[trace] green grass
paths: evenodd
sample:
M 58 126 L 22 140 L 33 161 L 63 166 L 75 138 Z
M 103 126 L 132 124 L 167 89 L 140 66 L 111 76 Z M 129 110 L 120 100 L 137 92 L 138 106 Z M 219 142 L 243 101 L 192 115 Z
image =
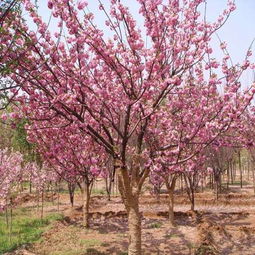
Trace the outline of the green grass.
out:
M 92 194 L 97 195 L 106 195 L 107 194 L 106 190 L 102 189 L 100 189 L 94 188 L 96 189 L 92 189 Z
M 24 244 L 29 244 L 39 240 L 43 232 L 50 228 L 50 227 L 53 222 L 62 218 L 61 214 L 52 214 L 45 216 L 42 220 L 37 216 L 35 210 L 32 211 L 25 208 L 15 209 L 13 212 L 12 233 L 10 237 L 9 231 L 7 227 L 4 213 L 0 213 L 0 254 L 13 250 Z
M 149 228 L 160 228 L 162 225 L 162 223 L 158 222 L 154 222 L 156 223 L 151 223 L 149 226 Z

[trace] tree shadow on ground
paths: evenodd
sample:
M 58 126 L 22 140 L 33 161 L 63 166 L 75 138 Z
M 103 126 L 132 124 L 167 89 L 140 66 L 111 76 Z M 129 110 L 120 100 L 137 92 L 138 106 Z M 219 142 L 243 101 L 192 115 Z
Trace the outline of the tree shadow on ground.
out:
M 185 236 L 179 229 L 178 227 L 168 227 L 168 219 L 164 218 L 156 219 L 151 219 L 142 217 L 142 235 L 143 253 L 144 255 L 159 254 L 186 255 L 192 254 L 192 252 L 194 249 L 194 244 L 189 241 Z M 114 254 L 116 255 L 127 254 L 126 252 L 128 248 L 128 225 L 127 218 L 110 218 L 103 222 L 99 220 L 93 222 L 93 229 L 98 231 L 102 234 L 112 233 L 116 233 L 118 237 L 118 240 L 109 241 L 103 245 L 104 247 L 104 254 Z M 186 219 L 186 223 L 192 226 L 194 225 L 187 220 Z M 182 219 L 182 224 L 185 225 L 185 224 Z M 180 252 L 180 246 L 182 250 Z
M 101 252 L 93 248 L 88 248 L 85 253 L 84 255 L 109 255 L 107 253 Z

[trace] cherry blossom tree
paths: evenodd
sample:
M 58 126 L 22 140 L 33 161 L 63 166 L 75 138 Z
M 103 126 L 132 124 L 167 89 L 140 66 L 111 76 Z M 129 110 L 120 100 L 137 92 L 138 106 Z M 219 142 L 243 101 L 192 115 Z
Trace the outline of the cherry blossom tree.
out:
M 12 26 L 12 22 L 15 18 L 15 14 L 19 13 L 20 15 L 20 6 L 18 2 L 20 1 L 16 0 L 2 0 L 0 3 L 0 49 L 1 55 L 0 59 L 3 60 L 2 59 L 15 42 L 15 37 L 12 37 L 12 40 L 7 39 L 9 34 L 7 30 Z M 14 95 L 10 96 L 10 90 L 16 87 L 13 81 L 12 81 L 4 76 L 5 74 L 10 72 L 10 69 L 9 62 L 4 62 L 0 61 L 0 109 L 4 109 L 7 108 L 13 96 Z M 6 45 L 6 40 L 10 41 L 8 43 L 9 47 L 5 47 Z M 3 41 L 5 45 L 3 48 Z M 13 63 L 15 62 L 11 61 L 13 65 Z
M 228 6 L 214 23 L 208 22 L 201 11 L 206 1 L 202 0 L 179 1 L 175 0 L 164 1 L 160 0 L 136 0 L 140 5 L 140 14 L 144 24 L 143 30 L 139 29 L 134 18 L 127 7 L 117 0 L 110 1 L 110 9 L 99 0 L 99 9 L 106 17 L 105 27 L 101 30 L 93 14 L 86 9 L 87 3 L 83 1 L 47 1 L 53 16 L 58 22 L 59 32 L 51 33 L 47 25 L 39 15 L 34 5 L 28 0 L 23 0 L 26 9 L 37 28 L 36 34 L 18 15 L 13 23 L 18 29 L 14 32 L 10 28 L 2 41 L 3 48 L 7 48 L 14 33 L 18 35 L 13 50 L 1 51 L 1 63 L 8 63 L 13 73 L 7 74 L 24 93 L 17 95 L 17 89 L 13 91 L 24 115 L 30 120 L 30 129 L 46 129 L 46 123 L 50 129 L 70 126 L 88 136 L 112 157 L 119 176 L 119 190 L 128 214 L 129 236 L 128 254 L 141 254 L 141 220 L 139 208 L 139 197 L 144 183 L 149 174 L 153 160 L 162 158 L 168 158 L 167 165 L 171 166 L 183 163 L 195 156 L 222 133 L 227 131 L 233 121 L 241 115 L 251 100 L 255 91 L 254 87 L 243 93 L 239 93 L 241 85 L 239 81 L 242 72 L 253 65 L 248 61 L 252 51 L 248 51 L 243 64 L 233 65 L 224 43 L 220 44 L 225 57 L 219 62 L 214 58 L 210 42 L 216 31 L 222 27 L 235 6 L 232 1 L 228 1 Z M 218 88 L 224 91 L 219 96 Z
M 18 152 L 9 152 L 8 149 L 3 149 L 5 150 L 0 150 L 0 173 L 1 177 L 0 182 L 0 210 L 2 210 L 6 208 L 10 202 L 11 194 L 13 190 L 13 187 L 18 184 L 23 180 L 23 173 L 21 165 L 23 160 L 22 154 Z
M 211 168 L 206 166 L 206 156 L 202 154 L 203 155 L 199 155 L 199 157 L 193 158 L 191 162 L 188 162 L 184 165 L 185 171 L 183 171 L 184 178 L 186 185 L 186 189 L 191 205 L 191 211 L 195 212 L 195 192 L 196 192 L 200 182 L 202 178 L 206 177 L 207 175 L 211 173 Z
M 169 223 L 173 226 L 175 226 L 174 215 L 174 192 L 176 184 L 176 182 L 179 176 L 182 172 L 180 170 L 180 166 L 169 167 L 163 166 L 165 165 L 154 164 L 152 167 L 150 174 L 150 179 L 153 185 L 157 187 L 161 187 L 165 185 L 168 195 L 168 213 Z
M 76 129 L 76 126 L 69 126 L 65 128 L 47 128 L 48 122 L 45 122 L 46 128 L 42 129 L 42 121 L 40 124 L 40 129 L 33 128 L 28 130 L 28 137 L 29 141 L 37 145 L 38 149 L 44 160 L 48 163 L 58 176 L 67 181 L 69 185 L 81 183 L 83 196 L 83 221 L 85 227 L 89 227 L 89 205 L 92 187 L 96 178 L 100 176 L 102 172 L 106 172 L 105 161 L 105 155 L 104 150 L 93 141 L 90 136 L 85 136 L 84 133 Z

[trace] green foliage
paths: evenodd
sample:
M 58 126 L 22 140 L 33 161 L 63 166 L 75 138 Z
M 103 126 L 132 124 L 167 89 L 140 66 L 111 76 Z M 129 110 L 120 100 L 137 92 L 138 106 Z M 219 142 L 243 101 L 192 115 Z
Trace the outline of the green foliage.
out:
M 25 127 L 26 124 L 28 124 L 28 121 L 25 119 L 21 119 L 17 124 L 16 122 L 16 127 L 13 132 L 12 142 L 12 146 L 14 149 L 15 150 L 21 152 L 24 156 L 25 163 L 26 162 L 36 161 L 39 164 L 41 164 L 41 160 L 39 155 L 40 154 L 36 153 L 36 149 L 35 145 L 32 144 L 27 141 L 27 133 Z
M 29 162 L 36 161 L 40 166 L 41 162 L 41 159 L 39 155 L 36 151 L 36 147 L 35 145 L 28 142 L 27 137 L 27 132 L 24 125 L 28 124 L 28 120 L 24 118 L 23 119 L 17 120 L 14 125 L 12 125 L 12 121 L 8 121 L 4 124 L 0 123 L 0 149 L 7 148 L 10 150 L 18 151 L 22 153 L 24 156 L 24 160 L 25 162 Z M 1 114 L 5 112 L 7 114 L 13 112 L 13 108 L 10 104 Z M 1 80 L 0 83 L 1 85 Z
M 11 251 L 22 245 L 32 243 L 38 240 L 41 236 L 43 232 L 50 228 L 51 225 L 54 221 L 62 219 L 62 215 L 58 214 L 51 214 L 47 216 L 42 220 L 38 217 L 35 216 L 34 212 L 24 208 L 14 210 L 13 215 L 12 231 L 11 238 L 10 237 L 9 231 L 7 227 L 5 217 L 5 213 L 0 213 L 0 255 L 6 252 Z
M 149 226 L 149 228 L 160 228 L 162 225 L 162 223 L 158 222 L 154 222 L 156 223 L 151 223 Z
M 14 131 L 14 135 L 12 141 L 13 148 L 23 153 L 28 151 L 32 150 L 32 146 L 27 140 L 27 133 L 25 129 L 25 124 L 27 124 L 27 120 L 25 119 L 21 119 L 16 125 L 16 127 Z

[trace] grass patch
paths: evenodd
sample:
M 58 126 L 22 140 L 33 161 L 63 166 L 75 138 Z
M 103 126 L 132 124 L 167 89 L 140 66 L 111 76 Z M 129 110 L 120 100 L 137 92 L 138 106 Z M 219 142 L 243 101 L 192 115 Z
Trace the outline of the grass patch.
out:
M 162 225 L 162 223 L 158 222 L 154 222 L 156 223 L 151 223 L 149 226 L 149 228 L 160 228 Z
M 7 226 L 4 213 L 0 213 L 0 254 L 13 250 L 24 244 L 30 244 L 40 239 L 43 232 L 50 228 L 51 224 L 52 223 L 57 220 L 62 219 L 62 215 L 56 213 L 45 216 L 42 220 L 37 216 L 36 216 L 34 211 L 29 210 L 25 208 L 21 208 L 19 209 L 14 209 L 13 213 L 12 232 L 10 236 L 9 230 Z
M 107 194 L 106 190 L 102 189 L 98 189 L 94 188 L 96 189 L 92 189 L 92 194 L 97 195 L 106 195 Z

